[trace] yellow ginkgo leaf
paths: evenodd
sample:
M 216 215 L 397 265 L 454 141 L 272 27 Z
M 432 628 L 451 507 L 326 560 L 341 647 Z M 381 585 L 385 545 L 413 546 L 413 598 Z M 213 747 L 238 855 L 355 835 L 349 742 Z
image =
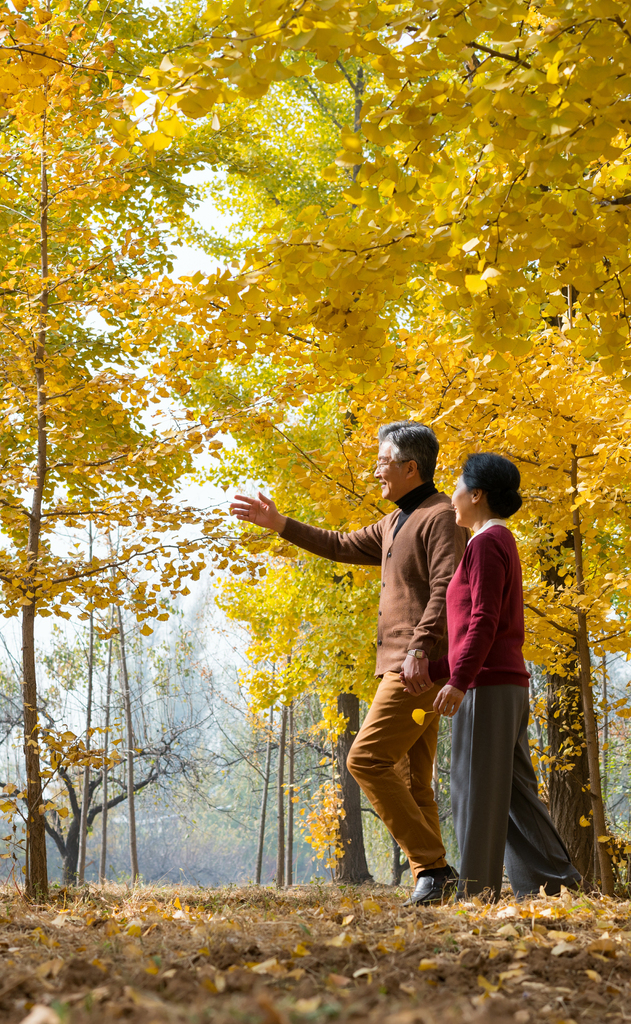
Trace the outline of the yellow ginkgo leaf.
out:
M 425 718 L 435 713 L 432 711 L 426 711 L 422 709 L 415 709 L 412 713 L 412 717 L 416 724 L 421 726 L 425 723 Z
M 485 280 L 483 280 L 482 276 L 478 274 L 465 276 L 465 285 L 468 291 L 474 294 L 481 294 L 486 292 L 488 286 Z

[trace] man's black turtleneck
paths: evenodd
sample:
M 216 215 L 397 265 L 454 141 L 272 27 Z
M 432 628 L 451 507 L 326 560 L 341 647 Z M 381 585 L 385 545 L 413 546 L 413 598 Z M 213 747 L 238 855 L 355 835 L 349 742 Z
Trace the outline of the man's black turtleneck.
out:
M 394 539 L 413 511 L 417 509 L 421 503 L 438 492 L 432 480 L 422 484 L 405 494 L 395 503 L 401 509 L 393 535 Z

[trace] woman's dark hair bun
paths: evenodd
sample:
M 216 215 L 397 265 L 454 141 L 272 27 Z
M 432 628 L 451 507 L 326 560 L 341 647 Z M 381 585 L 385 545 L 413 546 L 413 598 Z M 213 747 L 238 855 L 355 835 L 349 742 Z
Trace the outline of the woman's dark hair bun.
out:
M 469 456 L 465 462 L 462 471 L 462 478 L 468 490 L 479 489 L 485 492 L 491 513 L 500 518 L 508 518 L 520 509 L 523 500 L 518 492 L 520 485 L 520 473 L 516 466 L 505 457 L 490 453 L 477 453 Z

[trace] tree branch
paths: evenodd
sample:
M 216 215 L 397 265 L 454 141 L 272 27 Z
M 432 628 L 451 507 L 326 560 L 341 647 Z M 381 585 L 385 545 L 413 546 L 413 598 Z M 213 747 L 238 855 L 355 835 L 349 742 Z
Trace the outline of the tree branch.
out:
M 570 628 L 562 626 L 535 607 L 525 602 L 523 607 L 527 608 L 543 619 L 548 622 L 558 630 L 569 635 L 574 639 L 578 639 L 578 633 Z
M 514 55 L 502 53 L 478 42 L 467 42 L 465 46 L 482 51 L 491 56 L 506 60 L 523 67 L 527 69 L 531 69 L 532 65 L 522 60 L 518 57 Z

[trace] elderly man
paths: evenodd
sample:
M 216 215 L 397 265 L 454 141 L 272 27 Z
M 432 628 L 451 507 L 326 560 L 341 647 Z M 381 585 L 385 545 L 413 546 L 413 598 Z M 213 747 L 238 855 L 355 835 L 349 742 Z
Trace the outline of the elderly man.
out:
M 237 494 L 230 510 L 240 519 L 277 532 L 286 540 L 306 550 L 336 562 L 381 566 L 381 589 L 378 619 L 376 673 L 380 680 L 373 702 L 348 757 L 348 768 L 397 842 L 407 855 L 416 885 L 408 904 L 422 904 L 440 901 L 456 877 L 446 862 L 432 780 L 440 717 L 433 710 L 433 701 L 443 681 L 431 685 L 423 669 L 423 659 L 435 660 L 447 653 L 445 593 L 466 546 L 467 531 L 457 526 L 450 499 L 434 487 L 433 478 L 439 446 L 434 432 L 422 424 L 404 421 L 382 426 L 379 431 L 379 453 L 375 474 L 381 483 L 382 496 L 399 507 L 372 525 L 347 533 L 315 528 L 280 514 L 272 500 L 259 493 L 258 500 Z M 426 712 L 421 724 L 411 717 L 414 710 Z

